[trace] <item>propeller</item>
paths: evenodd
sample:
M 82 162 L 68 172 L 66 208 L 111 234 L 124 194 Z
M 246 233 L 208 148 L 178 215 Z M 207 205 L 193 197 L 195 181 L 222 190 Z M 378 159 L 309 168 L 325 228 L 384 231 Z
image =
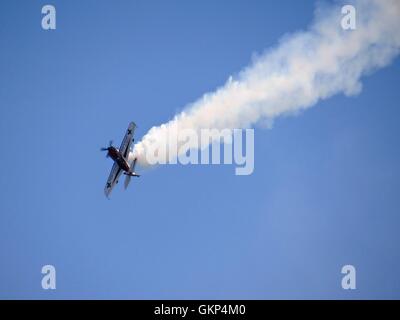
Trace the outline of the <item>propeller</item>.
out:
M 109 148 L 112 147 L 113 142 L 114 141 L 110 140 L 109 145 L 109 147 L 105 148 L 107 147 L 103 147 L 99 150 L 102 151 L 109 151 Z M 108 152 L 106 156 L 108 158 L 109 157 L 108 154 Z

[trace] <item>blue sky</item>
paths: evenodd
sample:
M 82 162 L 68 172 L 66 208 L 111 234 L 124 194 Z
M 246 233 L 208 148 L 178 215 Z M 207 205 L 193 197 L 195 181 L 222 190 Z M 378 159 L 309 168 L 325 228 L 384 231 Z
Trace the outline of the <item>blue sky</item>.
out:
M 143 172 L 142 177 L 133 180 L 127 192 L 117 185 L 109 201 L 104 197 L 103 189 L 112 164 L 98 149 L 113 139 L 118 145 L 130 120 L 138 123 L 137 140 L 153 126 L 169 120 L 188 103 L 224 83 L 229 75 L 237 72 L 249 63 L 253 54 L 275 45 L 284 34 L 306 28 L 313 19 L 314 1 L 138 1 L 51 1 L 57 10 L 57 30 L 44 32 L 41 27 L 43 1 L 1 1 L 0 9 L 0 142 L 2 146 L 0 190 L 0 298 L 92 298 L 154 299 L 307 298 L 331 299 L 400 298 L 400 236 L 398 232 L 400 199 L 399 108 L 399 60 L 363 80 L 362 94 L 350 98 L 338 95 L 297 116 L 278 119 L 272 130 L 255 128 L 255 170 L 251 176 L 234 176 L 234 166 L 165 166 Z M 341 289 L 341 266 L 353 264 L 357 271 L 357 290 Z M 57 271 L 57 290 L 43 290 L 41 268 L 47 264 L 53 264 Z

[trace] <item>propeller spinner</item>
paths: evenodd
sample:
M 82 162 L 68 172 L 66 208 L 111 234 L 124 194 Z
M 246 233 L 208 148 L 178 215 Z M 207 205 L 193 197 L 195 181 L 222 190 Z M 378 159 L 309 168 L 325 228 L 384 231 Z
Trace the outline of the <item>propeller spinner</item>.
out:
M 110 140 L 109 145 L 109 147 L 105 148 L 107 147 L 103 147 L 99 150 L 102 151 L 106 151 L 108 152 L 109 150 L 110 147 L 111 149 L 113 142 L 114 141 Z M 109 157 L 108 153 L 107 153 L 106 157 L 108 158 Z

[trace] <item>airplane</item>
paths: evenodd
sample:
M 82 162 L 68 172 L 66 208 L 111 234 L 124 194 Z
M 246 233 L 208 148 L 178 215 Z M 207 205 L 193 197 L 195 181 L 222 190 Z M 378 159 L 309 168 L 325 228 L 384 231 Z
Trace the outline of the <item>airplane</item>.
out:
M 107 151 L 107 157 L 111 157 L 114 163 L 109 176 L 105 187 L 104 192 L 107 198 L 108 198 L 111 192 L 114 187 L 118 182 L 121 173 L 124 173 L 126 176 L 124 184 L 125 190 L 128 187 L 131 177 L 137 177 L 141 176 L 134 171 L 136 163 L 136 157 L 130 166 L 128 160 L 131 149 L 131 145 L 134 140 L 133 137 L 136 125 L 133 121 L 129 125 L 120 147 L 119 149 L 118 149 L 112 145 L 112 141 L 110 141 L 109 146 L 99 149 L 102 151 Z

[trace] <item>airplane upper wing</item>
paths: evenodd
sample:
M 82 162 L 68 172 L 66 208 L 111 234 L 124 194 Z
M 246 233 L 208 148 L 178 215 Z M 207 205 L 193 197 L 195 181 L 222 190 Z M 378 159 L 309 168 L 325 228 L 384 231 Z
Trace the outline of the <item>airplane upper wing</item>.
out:
M 122 172 L 122 170 L 117 163 L 114 163 L 107 181 L 104 191 L 106 196 L 108 197 L 112 190 L 116 183 L 117 185 L 118 181 L 118 180 Z
M 127 159 L 129 154 L 130 148 L 131 145 L 133 141 L 133 137 L 136 126 L 137 125 L 133 122 L 132 121 L 129 125 L 123 140 L 119 149 L 120 153 L 124 156 L 125 159 Z

